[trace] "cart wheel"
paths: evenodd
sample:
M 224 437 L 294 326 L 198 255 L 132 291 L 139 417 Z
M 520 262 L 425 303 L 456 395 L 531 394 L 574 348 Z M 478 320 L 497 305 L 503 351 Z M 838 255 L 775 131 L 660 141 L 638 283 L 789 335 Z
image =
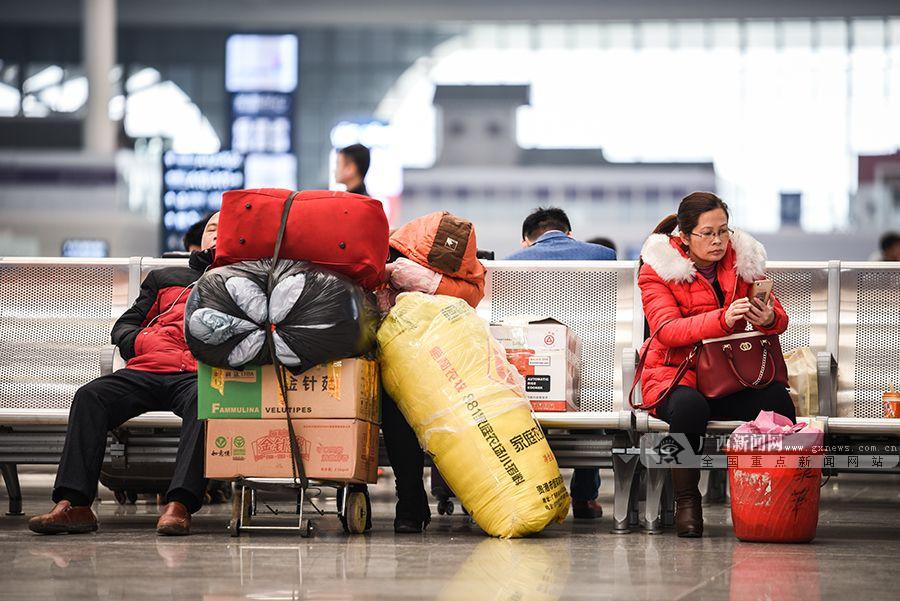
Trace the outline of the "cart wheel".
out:
M 231 536 L 237 538 L 240 534 L 240 526 L 245 523 L 249 519 L 250 509 L 250 495 L 245 493 L 243 504 L 241 501 L 242 496 L 238 489 L 232 497 L 232 511 L 228 529 Z
M 437 510 L 440 515 L 452 515 L 454 511 L 454 505 L 452 501 L 448 500 L 443 500 L 438 502 L 437 506 Z
M 307 520 L 307 523 L 305 535 L 306 538 L 311 538 L 315 536 L 317 529 L 316 523 L 312 520 Z
M 135 492 L 127 491 L 126 493 L 126 497 L 129 504 L 134 505 L 135 505 L 138 499 L 138 494 Z
M 346 507 L 344 507 L 340 518 L 345 532 L 353 534 L 363 533 L 366 529 L 369 509 L 367 501 L 366 494 L 361 492 L 350 492 L 347 496 Z
M 364 530 L 368 531 L 372 530 L 372 512 L 370 495 L 368 489 L 369 488 L 365 488 L 363 493 L 365 498 L 366 515 L 365 526 Z
M 125 491 L 121 490 L 115 490 L 114 495 L 115 501 L 120 505 L 125 505 L 128 501 Z
M 233 497 L 231 517 L 229 522 L 228 529 L 230 536 L 235 537 L 239 536 L 239 529 L 238 524 L 241 511 L 240 495 L 236 495 Z

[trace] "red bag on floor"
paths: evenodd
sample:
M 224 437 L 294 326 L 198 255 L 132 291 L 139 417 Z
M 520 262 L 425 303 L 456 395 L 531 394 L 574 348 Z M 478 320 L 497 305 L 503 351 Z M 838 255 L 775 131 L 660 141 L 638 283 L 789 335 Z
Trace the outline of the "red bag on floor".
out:
M 290 209 L 279 259 L 306 260 L 349 277 L 365 288 L 374 289 L 382 283 L 389 247 L 389 226 L 381 202 L 367 197 L 349 193 L 323 190 L 300 191 L 295 197 Z M 272 258 L 285 202 L 293 191 L 280 189 L 255 189 L 224 192 L 219 222 L 214 268 L 246 260 Z

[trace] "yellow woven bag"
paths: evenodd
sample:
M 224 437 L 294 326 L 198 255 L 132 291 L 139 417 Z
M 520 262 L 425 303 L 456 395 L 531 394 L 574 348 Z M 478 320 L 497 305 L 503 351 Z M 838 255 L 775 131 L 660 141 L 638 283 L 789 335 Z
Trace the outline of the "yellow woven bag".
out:
M 552 522 L 561 522 L 567 515 L 570 501 L 559 467 L 539 425 L 535 421 L 523 393 L 521 380 L 482 320 L 464 301 L 450 297 L 410 293 L 402 294 L 380 328 L 378 338 L 383 383 L 417 435 L 420 445 L 430 454 L 444 478 L 479 526 L 489 535 L 508 538 L 539 532 Z

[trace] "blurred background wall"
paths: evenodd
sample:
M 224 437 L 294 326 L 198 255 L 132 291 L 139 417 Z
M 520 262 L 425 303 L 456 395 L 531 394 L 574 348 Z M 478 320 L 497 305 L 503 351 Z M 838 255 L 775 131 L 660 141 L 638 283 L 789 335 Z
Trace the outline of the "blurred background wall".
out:
M 476 222 L 480 246 L 504 255 L 518 247 L 521 220 L 537 205 L 560 205 L 570 214 L 577 237 L 610 236 L 623 257 L 634 258 L 649 230 L 693 189 L 716 190 L 733 208 L 733 223 L 760 236 L 773 259 L 867 259 L 876 252 L 879 235 L 900 225 L 900 5 L 895 2 L 582 2 L 453 2 L 386 0 L 376 8 L 365 2 L 200 0 L 194 2 L 113 0 L 0 2 L 0 216 L 0 255 L 155 254 L 177 245 L 181 231 L 215 205 L 221 189 L 271 183 L 308 188 L 329 187 L 335 148 L 359 141 L 374 148 L 368 188 L 384 201 L 394 226 L 433 210 L 450 210 Z M 229 88 L 226 72 L 245 58 L 245 50 L 227 55 L 230 39 L 258 33 L 290 42 L 269 67 L 280 78 L 273 88 Z

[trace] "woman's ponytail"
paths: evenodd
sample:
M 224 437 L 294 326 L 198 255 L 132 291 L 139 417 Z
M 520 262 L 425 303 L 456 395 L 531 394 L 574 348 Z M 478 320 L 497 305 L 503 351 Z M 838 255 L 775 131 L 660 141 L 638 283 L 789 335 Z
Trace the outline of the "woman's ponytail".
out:
M 656 227 L 653 232 L 653 234 L 661 234 L 672 235 L 678 224 L 678 216 L 675 214 L 671 214 L 663 219 Z

